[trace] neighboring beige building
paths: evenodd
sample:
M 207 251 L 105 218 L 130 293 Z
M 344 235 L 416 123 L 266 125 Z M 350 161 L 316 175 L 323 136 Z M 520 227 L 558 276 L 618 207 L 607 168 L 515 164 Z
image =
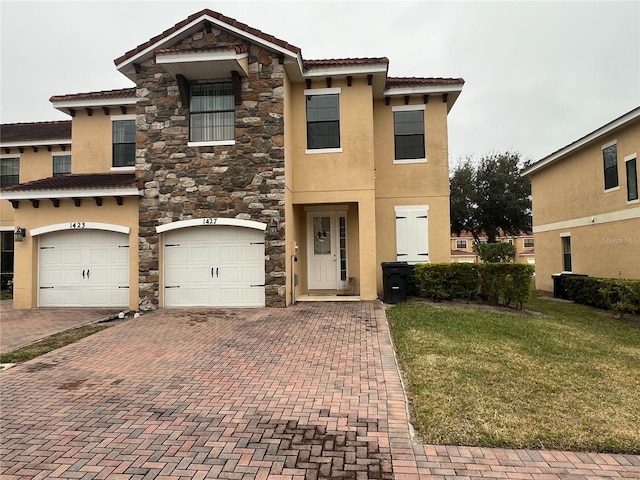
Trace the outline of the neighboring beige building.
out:
M 640 275 L 640 205 L 638 194 L 638 152 L 640 148 L 640 106 L 528 167 L 523 173 L 532 177 L 533 227 L 536 249 L 536 288 L 546 291 L 553 291 L 552 274 L 568 272 L 599 277 L 639 279 Z
M 25 230 L 24 240 L 15 244 L 14 307 L 74 305 L 118 306 L 144 310 L 176 306 L 283 306 L 298 300 L 348 296 L 372 300 L 382 293 L 381 261 L 442 262 L 450 261 L 447 115 L 464 87 L 462 78 L 389 78 L 387 58 L 305 60 L 299 48 L 209 9 L 193 15 L 115 60 L 116 68 L 135 84 L 134 88 L 51 97 L 53 107 L 70 115 L 70 130 L 64 142 L 49 135 L 38 145 L 17 125 L 2 125 L 2 172 L 19 169 L 19 182 L 8 176 L 0 194 L 3 231 L 13 233 L 18 226 Z M 65 174 L 52 176 L 61 154 L 66 154 Z M 4 131 L 16 130 L 14 141 L 5 143 Z
M 450 244 L 451 252 L 451 261 L 459 263 L 478 263 L 479 259 L 472 249 L 475 241 L 472 234 L 466 230 L 457 235 L 451 232 Z M 514 244 L 516 249 L 515 263 L 523 263 L 535 265 L 535 252 L 533 236 L 523 232 L 518 235 L 507 235 L 503 232 L 500 232 L 500 237 L 496 238 L 501 242 Z M 482 235 L 479 242 L 487 242 L 487 237 Z

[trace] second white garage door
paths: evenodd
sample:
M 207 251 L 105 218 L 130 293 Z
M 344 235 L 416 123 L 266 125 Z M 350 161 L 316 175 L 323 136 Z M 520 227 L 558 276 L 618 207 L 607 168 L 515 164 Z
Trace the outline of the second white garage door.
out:
M 264 232 L 247 228 L 231 226 L 199 226 L 164 233 L 164 303 L 165 307 L 192 306 L 259 307 L 265 305 L 265 255 Z

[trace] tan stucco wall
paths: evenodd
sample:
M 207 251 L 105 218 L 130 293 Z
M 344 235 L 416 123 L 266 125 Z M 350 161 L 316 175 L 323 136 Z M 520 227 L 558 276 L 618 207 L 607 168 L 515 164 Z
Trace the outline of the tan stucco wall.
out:
M 299 231 L 300 227 L 294 215 L 294 210 L 292 200 L 292 180 L 293 172 L 292 168 L 293 164 L 292 137 L 292 122 L 287 121 L 291 116 L 292 101 L 291 92 L 291 82 L 286 74 L 283 83 L 284 87 L 283 114 L 285 119 L 284 128 L 285 185 L 285 256 L 286 288 L 285 301 L 287 306 L 292 303 L 292 291 L 294 288 L 294 275 L 297 271 L 297 262 L 294 261 L 294 257 L 297 253 L 295 239 L 299 237 Z
M 292 179 L 292 189 L 296 192 L 317 191 L 340 191 L 374 189 L 374 144 L 372 94 L 371 87 L 367 85 L 366 79 L 355 78 L 351 87 L 347 87 L 346 80 L 333 80 L 332 88 L 340 87 L 340 140 L 342 153 L 306 153 L 306 98 L 304 94 L 305 84 L 297 83 L 292 85 L 292 152 L 294 163 Z M 313 85 L 313 89 L 320 89 L 325 86 L 319 84 L 320 80 L 316 80 Z
M 85 111 L 77 110 L 76 115 L 72 121 L 72 142 L 73 146 L 72 173 L 94 173 L 109 172 L 112 165 L 112 118 L 122 114 L 119 110 L 111 109 L 110 114 L 106 115 L 101 109 L 94 109 L 92 115 L 88 116 Z M 127 114 L 135 114 L 135 108 L 128 108 Z
M 440 96 L 431 96 L 425 107 L 425 147 L 427 163 L 394 164 L 394 128 L 392 107 L 405 104 L 400 98 L 392 98 L 388 107 L 383 100 L 376 100 L 374 105 L 375 147 L 376 198 L 409 197 L 436 197 L 449 195 L 447 117 L 447 104 L 443 102 Z M 423 105 L 416 99 L 411 99 L 410 105 Z M 448 226 L 445 235 L 449 238 L 450 232 Z
M 566 229 L 536 234 L 536 288 L 545 291 L 553 291 L 552 274 L 561 272 L 563 267 L 563 256 L 561 235 L 570 234 L 571 238 L 572 262 L 572 272 L 596 277 L 640 279 L 640 219 L 633 219 L 625 221 Z
M 626 175 L 624 157 L 640 151 L 640 119 L 634 124 L 600 139 L 557 162 L 536 172 L 532 176 L 533 218 L 534 226 L 617 211 L 635 207 L 627 204 Z M 604 192 L 604 176 L 602 146 L 617 139 L 619 189 Z
M 394 128 L 392 106 L 405 105 L 402 98 L 392 98 L 388 106 L 384 100 L 376 100 L 374 105 L 376 190 L 376 229 L 378 238 L 376 267 L 377 290 L 382 295 L 382 272 L 380 264 L 387 261 L 396 261 L 395 214 L 394 206 L 417 205 L 428 205 L 428 223 L 429 257 L 431 263 L 450 262 L 450 230 L 447 123 L 447 104 L 442 102 L 442 96 L 430 96 L 425 108 L 425 143 L 426 163 L 394 164 Z M 411 98 L 409 105 L 421 105 L 418 98 Z
M 134 310 L 138 307 L 138 197 L 125 197 L 122 206 L 118 206 L 115 199 L 104 197 L 102 207 L 97 206 L 92 198 L 84 198 L 80 207 L 75 207 L 72 199 L 61 199 L 59 208 L 55 208 L 50 200 L 41 200 L 38 208 L 33 208 L 29 202 L 22 201 L 19 208 L 16 212 L 16 223 L 27 229 L 27 236 L 23 242 L 15 244 L 14 308 L 20 309 L 37 307 L 38 291 L 38 237 L 32 237 L 29 233 L 30 229 L 62 223 L 79 222 L 97 222 L 130 227 L 129 242 L 130 249 L 129 278 L 129 308 Z
M 560 272 L 562 268 L 561 234 L 571 234 L 573 272 L 602 277 L 640 278 L 640 202 L 627 202 L 625 158 L 640 151 L 640 119 L 605 136 L 537 171 L 531 175 L 532 187 L 536 272 L 536 288 L 547 291 L 552 291 L 551 274 Z M 615 140 L 617 144 L 619 187 L 605 192 L 602 147 Z M 632 218 L 622 220 L 624 216 Z

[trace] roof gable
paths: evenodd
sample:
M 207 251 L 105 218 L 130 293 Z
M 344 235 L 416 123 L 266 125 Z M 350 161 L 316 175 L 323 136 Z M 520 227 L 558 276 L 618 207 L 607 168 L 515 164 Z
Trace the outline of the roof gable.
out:
M 131 79 L 135 79 L 135 64 L 141 62 L 154 55 L 156 50 L 169 48 L 201 29 L 220 28 L 237 37 L 260 46 L 280 53 L 296 61 L 301 66 L 301 49 L 285 41 L 247 25 L 232 18 L 208 9 L 204 9 L 182 21 L 146 42 L 127 52 L 122 56 L 114 60 L 116 68 Z
M 602 137 L 616 131 L 632 122 L 640 119 L 640 107 L 637 107 L 590 133 L 532 164 L 523 171 L 521 175 L 529 175 L 553 163 L 555 163 L 563 159 L 568 155 L 574 152 L 592 142 L 597 140 Z

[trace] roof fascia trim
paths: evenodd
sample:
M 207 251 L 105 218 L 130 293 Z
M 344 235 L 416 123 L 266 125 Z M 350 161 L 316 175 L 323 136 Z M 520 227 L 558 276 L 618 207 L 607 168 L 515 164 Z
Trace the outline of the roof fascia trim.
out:
M 346 66 L 339 66 L 308 69 L 303 72 L 303 78 L 308 78 L 323 77 L 335 75 L 353 75 L 364 74 L 387 73 L 387 65 L 381 65 L 373 66 L 371 64 L 367 65 L 354 66 L 352 65 Z
M 125 196 L 142 196 L 143 192 L 134 187 L 129 188 L 115 188 L 111 189 L 107 188 L 89 189 L 59 189 L 37 190 L 27 190 L 16 192 L 0 192 L 0 200 L 23 200 L 38 199 L 38 200 L 55 198 L 59 199 L 64 198 L 81 198 L 102 197 Z
M 10 148 L 27 147 L 38 146 L 61 145 L 71 145 L 72 143 L 71 139 L 54 139 L 50 140 L 37 140 L 21 142 L 0 142 L 0 148 Z
M 383 93 L 384 96 L 397 96 L 421 94 L 430 94 L 453 93 L 457 93 L 461 92 L 463 88 L 463 84 L 453 84 L 451 85 L 418 86 L 416 87 L 393 87 L 385 89 Z
M 156 227 L 156 232 L 161 233 L 184 228 L 200 226 L 234 226 L 254 229 L 262 231 L 266 231 L 267 225 L 264 223 L 250 220 L 246 220 L 234 218 L 195 218 L 197 219 L 182 220 L 169 223 L 162 225 Z
M 528 175 L 537 171 L 559 160 L 565 156 L 602 137 L 625 125 L 626 124 L 640 118 L 640 107 L 637 108 L 618 118 L 555 152 L 540 160 L 524 170 L 521 175 Z
M 120 105 L 134 105 L 138 102 L 136 97 L 123 97 L 119 98 L 86 100 L 71 100 L 53 101 L 51 102 L 56 109 L 67 108 L 85 108 Z

